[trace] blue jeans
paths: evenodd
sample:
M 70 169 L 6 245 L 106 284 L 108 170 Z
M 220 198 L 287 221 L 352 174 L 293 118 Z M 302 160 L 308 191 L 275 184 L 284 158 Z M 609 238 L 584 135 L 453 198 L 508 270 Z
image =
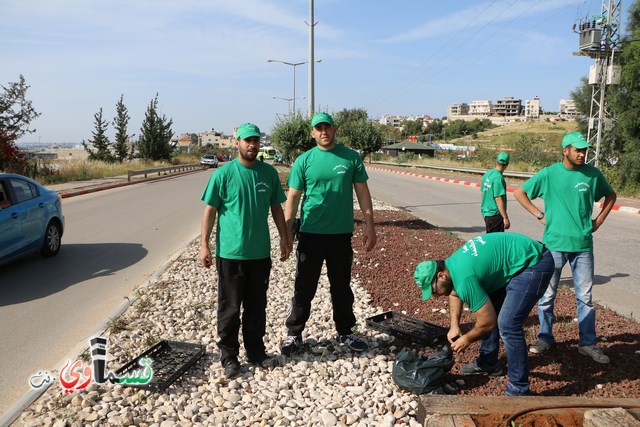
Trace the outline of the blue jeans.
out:
M 538 338 L 549 344 L 554 344 L 552 329 L 554 318 L 554 303 L 562 270 L 565 264 L 569 262 L 571 267 L 576 297 L 579 331 L 579 346 L 587 346 L 596 344 L 596 323 L 595 308 L 592 302 L 592 291 L 594 271 L 594 257 L 593 252 L 563 252 L 551 251 L 555 264 L 555 271 L 547 291 L 538 303 L 538 312 L 540 327 Z
M 507 357 L 508 371 L 508 385 L 505 393 L 509 395 L 525 395 L 530 394 L 530 389 L 528 377 L 528 358 L 527 347 L 524 332 L 524 324 L 535 304 L 546 291 L 554 271 L 554 260 L 550 252 L 545 250 L 540 261 L 534 266 L 526 269 L 512 279 L 506 288 L 506 297 L 498 316 L 498 324 L 500 336 L 504 343 Z

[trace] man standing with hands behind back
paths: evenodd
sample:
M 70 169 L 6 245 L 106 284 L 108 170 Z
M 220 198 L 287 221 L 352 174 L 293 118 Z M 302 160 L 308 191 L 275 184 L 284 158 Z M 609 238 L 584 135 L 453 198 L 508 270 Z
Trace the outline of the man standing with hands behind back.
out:
M 239 126 L 237 136 L 238 157 L 218 169 L 211 177 L 201 197 L 206 204 L 201 227 L 201 248 L 199 258 L 202 267 L 209 268 L 213 263 L 209 242 L 216 215 L 218 219 L 216 231 L 216 268 L 218 275 L 217 327 L 219 338 L 218 344 L 225 376 L 231 378 L 240 374 L 240 365 L 238 361 L 240 317 L 242 305 L 242 329 L 244 345 L 249 363 L 267 368 L 275 365 L 275 359 L 266 354 L 263 339 L 265 334 L 267 295 L 271 266 L 268 215 L 270 209 L 280 237 L 281 262 L 289 258 L 291 243 L 286 228 L 281 204 L 286 198 L 276 170 L 269 164 L 256 161 L 260 145 L 260 130 L 255 124 L 246 123 Z
M 288 333 L 281 347 L 282 354 L 287 356 L 298 352 L 302 344 L 302 333 L 310 316 L 311 303 L 315 295 L 323 263 L 326 260 L 333 310 L 333 315 L 339 342 L 348 345 L 353 351 L 365 351 L 368 347 L 367 342 L 351 332 L 356 323 L 353 311 L 354 296 L 350 286 L 353 253 L 351 240 L 354 228 L 353 207 L 353 194 L 354 188 L 364 218 L 365 226 L 363 241 L 365 250 L 369 251 L 375 246 L 377 239 L 375 231 L 371 196 L 366 182 L 368 178 L 364 165 L 358 153 L 335 142 L 336 129 L 332 117 L 323 111 L 313 115 L 311 135 L 318 145 L 297 158 L 292 166 L 288 181 L 289 189 L 285 210 L 287 229 L 290 233 L 300 199 L 304 193 L 301 208 L 301 222 L 297 252 L 297 268 L 293 296 L 286 321 Z
M 509 154 L 505 152 L 498 153 L 496 161 L 496 167 L 487 171 L 482 178 L 482 185 L 481 190 L 482 194 L 481 205 L 481 210 L 486 226 L 486 233 L 499 232 L 503 232 L 510 227 L 510 223 L 507 213 L 506 183 L 503 174 L 509 164 L 510 158 Z
M 550 349 L 554 342 L 552 327 L 554 319 L 554 303 L 563 266 L 569 261 L 571 267 L 577 303 L 579 334 L 578 353 L 591 357 L 596 363 L 609 364 L 609 358 L 597 345 L 595 308 L 592 302 L 592 291 L 594 271 L 593 234 L 603 223 L 613 207 L 617 196 L 599 169 L 585 163 L 589 144 L 579 132 L 570 132 L 563 137 L 562 144 L 563 160 L 541 170 L 515 191 L 515 199 L 544 225 L 543 242 L 552 255 L 555 263 L 555 271 L 546 292 L 538 303 L 538 312 L 540 328 L 537 341 L 528 348 L 531 353 L 542 353 Z M 592 217 L 594 203 L 604 197 L 603 208 L 594 220 Z M 546 212 L 542 212 L 530 201 L 538 197 L 543 198 Z

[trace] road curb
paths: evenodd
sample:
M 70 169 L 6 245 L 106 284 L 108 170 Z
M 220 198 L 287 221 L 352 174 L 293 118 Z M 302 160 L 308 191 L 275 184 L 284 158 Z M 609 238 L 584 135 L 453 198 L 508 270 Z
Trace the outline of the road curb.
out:
M 105 185 L 97 184 L 93 186 L 67 190 L 59 190 L 57 191 L 61 198 L 67 198 L 116 188 L 128 186 L 130 185 L 154 181 L 198 172 L 201 172 L 205 169 L 197 169 L 188 171 L 178 172 L 173 174 L 147 178 L 139 179 L 132 181 L 121 181 Z
M 372 166 L 367 166 L 368 169 L 416 177 L 418 178 L 425 179 L 473 187 L 480 188 L 481 184 L 476 182 L 433 176 L 417 173 L 384 168 Z M 631 207 L 625 206 L 615 205 L 612 209 L 613 211 L 630 213 L 633 214 L 640 214 L 640 208 Z M 594 207 L 601 209 L 603 208 L 604 202 L 594 203 Z M 507 188 L 507 192 L 512 193 L 514 192 L 514 188 Z

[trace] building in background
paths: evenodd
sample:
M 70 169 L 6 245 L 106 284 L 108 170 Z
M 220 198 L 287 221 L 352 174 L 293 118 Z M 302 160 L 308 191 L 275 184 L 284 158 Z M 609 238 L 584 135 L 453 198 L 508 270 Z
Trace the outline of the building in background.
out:
M 532 99 L 525 101 L 525 105 L 524 114 L 526 120 L 537 120 L 540 118 L 541 112 L 540 100 L 538 96 L 536 96 Z
M 459 116 L 464 116 L 469 115 L 469 105 L 466 103 L 455 103 L 450 105 L 449 104 L 447 116 L 449 118 Z
M 514 117 L 522 115 L 522 99 L 516 99 L 513 97 L 505 97 L 505 98 L 497 100 L 494 106 L 494 113 L 501 116 L 506 117 Z
M 575 102 L 573 99 L 561 99 L 559 102 L 559 116 L 563 118 L 576 117 L 577 113 Z
M 475 116 L 479 115 L 484 116 L 491 116 L 494 112 L 494 107 L 491 101 L 487 100 L 473 100 L 469 106 L 469 115 L 473 115 Z

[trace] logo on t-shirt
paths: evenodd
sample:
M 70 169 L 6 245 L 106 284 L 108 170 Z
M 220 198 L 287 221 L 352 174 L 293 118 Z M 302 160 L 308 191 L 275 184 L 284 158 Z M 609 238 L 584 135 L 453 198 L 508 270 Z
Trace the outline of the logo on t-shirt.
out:
M 585 182 L 580 182 L 576 184 L 574 188 L 575 188 L 579 191 L 577 192 L 584 192 L 589 191 L 590 187 L 589 183 Z
M 478 236 L 466 242 L 464 246 L 462 247 L 463 253 L 471 252 L 471 256 L 477 257 L 478 255 L 478 250 L 477 245 L 483 245 L 487 243 L 482 239 L 482 236 Z
M 332 169 L 338 174 L 346 174 L 349 169 L 349 167 L 345 165 L 337 165 Z
M 270 188 L 268 184 L 264 182 L 257 182 L 255 186 L 256 192 L 259 193 L 267 192 Z

